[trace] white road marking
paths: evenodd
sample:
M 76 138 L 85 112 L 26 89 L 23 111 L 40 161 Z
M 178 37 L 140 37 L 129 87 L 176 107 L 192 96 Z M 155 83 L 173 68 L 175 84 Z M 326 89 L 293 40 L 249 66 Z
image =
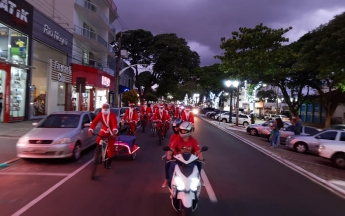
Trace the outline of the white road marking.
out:
M 72 173 L 71 173 L 66 177 L 53 186 L 49 189 L 36 198 L 20 209 L 11 216 L 18 216 L 22 214 L 33 206 L 41 200 L 47 196 L 60 186 L 63 184 L 78 173 L 82 170 L 89 164 L 94 160 L 92 159 L 79 168 Z
M 43 173 L 37 172 L 0 172 L 0 175 L 36 175 L 41 176 L 39 175 L 48 176 L 67 176 L 71 173 L 45 173 L 41 172 Z
M 202 180 L 203 182 L 209 197 L 211 202 L 217 202 L 217 199 L 214 191 L 209 181 L 207 176 L 206 175 L 205 171 L 202 168 L 200 175 L 201 173 Z

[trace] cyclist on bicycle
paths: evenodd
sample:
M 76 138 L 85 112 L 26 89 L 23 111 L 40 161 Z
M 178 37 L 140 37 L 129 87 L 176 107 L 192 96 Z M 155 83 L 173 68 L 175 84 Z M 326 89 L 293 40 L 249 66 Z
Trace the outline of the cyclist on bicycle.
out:
M 181 115 L 181 119 L 184 121 L 187 121 L 191 123 L 193 128 L 195 128 L 194 125 L 194 116 L 192 112 L 191 111 L 190 112 L 191 108 L 190 106 L 187 106 L 184 110 Z
M 146 100 L 143 104 L 143 105 L 140 110 L 141 116 L 140 115 L 141 121 L 143 121 L 145 125 L 146 127 L 147 125 L 147 124 L 149 117 L 150 116 L 152 112 L 150 107 L 147 107 L 147 103 Z
M 171 117 L 168 110 L 166 109 L 164 110 L 166 114 L 167 122 L 166 120 L 167 130 L 171 129 L 170 128 L 170 125 Z
M 107 156 L 108 154 L 108 159 L 106 162 L 106 168 L 109 169 L 111 168 L 111 163 L 114 153 L 114 149 L 115 137 L 118 132 L 117 121 L 116 113 L 110 112 L 110 105 L 106 103 L 105 102 L 102 106 L 102 111 L 98 113 L 98 114 L 92 122 L 88 131 L 88 135 L 91 137 L 93 134 L 94 130 L 99 122 L 103 123 L 102 124 L 102 127 L 98 137 L 97 136 L 96 142 L 99 146 L 101 139 L 108 137 L 108 149 Z
M 121 123 L 123 126 L 125 122 L 128 122 L 129 124 L 129 126 L 134 136 L 135 134 L 136 136 L 136 127 L 138 120 L 138 115 L 137 111 L 133 102 L 131 102 L 129 103 L 129 107 L 126 111 L 122 119 Z M 128 135 L 130 135 L 129 133 L 129 129 L 128 131 Z
M 204 160 L 202 154 L 200 147 L 196 139 L 191 136 L 192 134 L 192 126 L 190 122 L 182 122 L 179 127 L 179 133 L 180 137 L 176 137 L 172 142 L 170 145 L 170 147 L 172 151 L 168 151 L 167 154 L 166 160 L 171 160 L 172 158 L 172 154 L 176 155 L 182 153 L 186 153 L 186 152 L 197 155 L 199 158 L 199 160 Z M 170 165 L 167 171 L 167 166 L 166 169 L 166 175 L 167 179 L 171 179 L 174 170 L 174 166 Z M 201 168 L 201 162 L 197 162 L 197 167 L 200 174 Z M 168 180 L 167 180 L 163 183 L 162 187 L 166 186 L 168 182 Z
M 168 121 L 166 113 L 164 110 L 164 106 L 163 104 L 159 104 L 159 110 L 156 111 L 153 116 L 153 121 L 154 121 L 158 122 L 157 127 L 157 129 L 160 128 L 161 124 L 165 124 L 166 121 Z M 162 139 L 164 139 L 165 129 L 165 127 L 162 127 L 161 136 L 162 134 Z

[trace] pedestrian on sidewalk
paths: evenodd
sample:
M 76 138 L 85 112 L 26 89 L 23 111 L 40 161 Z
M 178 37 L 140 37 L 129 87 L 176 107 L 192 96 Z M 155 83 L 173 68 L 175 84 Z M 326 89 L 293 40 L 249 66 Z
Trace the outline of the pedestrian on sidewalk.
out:
M 302 124 L 303 124 L 301 119 L 301 115 L 297 115 L 294 121 L 293 122 L 294 125 L 293 130 L 295 135 L 300 135 L 301 133 L 302 128 Z
M 280 143 L 280 130 L 284 125 L 284 124 L 281 118 L 279 118 L 275 119 L 272 123 L 271 130 L 272 128 L 273 133 L 271 139 L 271 147 L 275 148 L 278 147 L 279 147 Z

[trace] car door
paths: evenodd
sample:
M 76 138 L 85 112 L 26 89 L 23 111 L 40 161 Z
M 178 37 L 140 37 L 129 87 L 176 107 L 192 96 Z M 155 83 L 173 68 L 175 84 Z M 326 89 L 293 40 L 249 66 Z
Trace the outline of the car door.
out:
M 281 142 L 285 142 L 288 136 L 290 136 L 294 135 L 293 128 L 293 126 L 290 126 L 284 129 L 284 127 L 280 132 L 280 138 Z
M 314 137 L 319 141 L 315 142 L 308 143 L 309 150 L 312 151 L 317 152 L 320 145 L 325 145 L 336 142 L 336 138 L 338 133 L 337 131 L 326 131 L 322 133 L 321 133 Z
M 87 147 L 92 144 L 92 138 L 91 140 L 89 136 L 88 138 L 88 131 L 89 127 L 84 127 L 84 124 L 90 123 L 91 121 L 91 120 L 88 113 L 84 113 L 82 117 L 81 131 L 80 133 L 82 149 L 83 149 Z

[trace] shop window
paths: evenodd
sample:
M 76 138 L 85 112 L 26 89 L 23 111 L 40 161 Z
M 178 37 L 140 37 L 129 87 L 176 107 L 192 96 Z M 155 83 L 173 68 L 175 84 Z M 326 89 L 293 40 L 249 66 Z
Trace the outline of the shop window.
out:
M 28 54 L 28 49 L 27 51 L 28 43 L 28 37 L 18 32 L 11 29 L 4 25 L 0 24 L 0 58 L 7 59 L 11 60 L 11 61 L 23 64 L 27 64 Z
M 0 70 L 0 121 L 4 122 L 3 121 L 4 107 L 4 102 L 5 94 L 4 90 L 5 90 L 6 71 L 2 70 Z
M 81 95 L 77 92 L 75 86 L 72 91 L 72 110 L 77 111 L 90 111 L 90 91 L 88 88 L 85 93 L 82 93 L 81 107 L 80 108 L 79 95 Z
M 66 83 L 58 82 L 58 88 L 57 95 L 58 93 L 57 102 L 58 111 L 65 111 L 65 107 L 66 91 Z
M 30 94 L 31 116 L 33 117 L 40 116 L 44 116 L 48 113 L 46 113 L 47 87 L 47 76 L 48 64 L 40 61 L 34 60 L 33 62 L 35 69 L 32 70 L 32 84 L 30 88 Z
M 107 90 L 105 89 L 96 89 L 96 107 L 94 108 L 98 109 L 96 108 L 101 108 L 104 103 L 107 103 Z
M 14 119 L 14 120 L 18 119 L 22 120 L 23 117 L 24 119 L 25 111 L 25 103 L 26 87 L 26 83 L 27 75 L 26 70 L 21 69 L 19 68 L 11 67 L 11 91 L 10 112 L 10 118 Z

